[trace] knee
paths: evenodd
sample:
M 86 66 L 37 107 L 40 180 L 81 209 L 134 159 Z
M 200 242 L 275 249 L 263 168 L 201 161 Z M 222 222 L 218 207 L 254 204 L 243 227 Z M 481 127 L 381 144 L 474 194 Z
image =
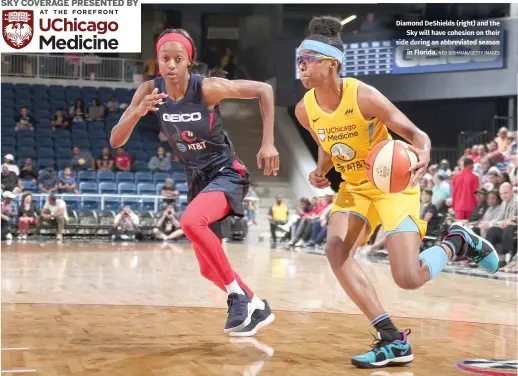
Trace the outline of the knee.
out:
M 182 215 L 180 219 L 180 223 L 181 227 L 185 233 L 190 233 L 194 232 L 198 228 L 203 227 L 204 223 L 203 219 L 201 215 L 196 215 L 193 213 L 189 211 L 185 211 Z
M 327 257 L 333 270 L 339 269 L 351 256 L 352 247 L 347 246 L 341 239 L 337 238 L 333 238 L 328 240 L 326 244 L 325 251 Z
M 413 290 L 417 289 L 422 286 L 421 278 L 418 272 L 414 271 L 408 271 L 403 272 L 392 272 L 394 280 L 398 287 L 405 290 Z

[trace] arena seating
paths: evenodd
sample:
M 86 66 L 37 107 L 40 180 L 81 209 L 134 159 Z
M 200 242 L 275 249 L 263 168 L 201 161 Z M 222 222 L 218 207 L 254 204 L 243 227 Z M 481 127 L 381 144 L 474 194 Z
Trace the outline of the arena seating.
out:
M 120 114 L 107 113 L 103 121 L 72 122 L 70 131 L 59 129 L 52 131 L 51 118 L 57 109 L 64 109 L 65 115 L 78 98 L 83 99 L 86 109 L 93 98 L 99 98 L 104 105 L 114 95 L 120 103 L 129 103 L 135 90 L 120 88 L 65 86 L 51 85 L 36 85 L 1 83 L 1 118 L 2 126 L 1 155 L 13 154 L 17 165 L 23 167 L 26 157 L 32 157 L 34 165 L 39 171 L 40 177 L 46 167 L 51 167 L 57 171 L 59 177 L 63 176 L 63 169 L 71 164 L 73 146 L 78 145 L 82 151 L 90 152 L 94 159 L 99 156 L 103 147 L 109 147 L 109 136 L 113 127 L 117 124 Z M 181 194 L 180 199 L 180 208 L 186 205 L 187 184 L 183 166 L 178 163 L 172 163 L 171 173 L 148 171 L 148 162 L 155 153 L 158 146 L 163 146 L 167 152 L 172 152 L 170 146 L 159 142 L 157 135 L 159 129 L 152 129 L 141 120 L 125 146 L 126 151 L 133 157 L 133 172 L 89 171 L 72 172 L 81 193 L 79 196 L 63 195 L 69 210 L 120 210 L 123 205 L 128 204 L 136 211 L 155 210 L 156 199 L 166 179 L 172 178 Z M 21 107 L 27 107 L 30 113 L 37 121 L 34 131 L 22 130 L 15 132 L 15 117 L 19 115 Z M 38 183 L 33 181 L 22 181 L 24 191 L 39 192 Z M 34 198 L 39 207 L 43 206 L 45 197 L 43 195 Z M 113 156 L 116 151 L 111 150 Z

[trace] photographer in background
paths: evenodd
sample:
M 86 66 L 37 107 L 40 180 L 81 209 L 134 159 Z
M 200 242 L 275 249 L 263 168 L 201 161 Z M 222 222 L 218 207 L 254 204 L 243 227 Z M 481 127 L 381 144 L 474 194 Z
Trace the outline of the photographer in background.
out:
M 161 217 L 158 221 L 156 226 L 158 226 L 153 229 L 153 233 L 157 239 L 168 240 L 175 240 L 183 236 L 184 234 L 179 222 L 175 215 L 174 205 L 169 205 L 164 211 Z
M 139 217 L 134 213 L 132 211 L 130 206 L 126 205 L 123 209 L 115 218 L 113 226 L 111 230 L 112 241 L 113 240 L 119 239 L 124 240 L 135 240 L 137 235 L 141 235 L 138 227 L 139 225 Z

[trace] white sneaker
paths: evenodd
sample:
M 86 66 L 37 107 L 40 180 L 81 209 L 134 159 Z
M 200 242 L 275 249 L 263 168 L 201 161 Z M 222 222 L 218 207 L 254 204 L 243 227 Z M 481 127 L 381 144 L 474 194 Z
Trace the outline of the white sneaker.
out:
M 28 235 L 26 234 L 25 233 L 22 237 L 22 240 L 27 240 L 28 239 Z
M 13 237 L 11 233 L 8 233 L 6 236 L 6 240 L 11 241 L 12 241 Z

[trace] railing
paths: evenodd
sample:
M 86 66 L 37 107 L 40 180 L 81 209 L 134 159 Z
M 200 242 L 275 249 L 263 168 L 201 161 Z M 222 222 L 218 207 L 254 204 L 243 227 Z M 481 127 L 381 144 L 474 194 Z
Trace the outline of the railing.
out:
M 2 76 L 9 76 L 43 78 L 73 79 L 82 80 L 109 81 L 119 81 L 130 83 L 139 83 L 150 78 L 145 72 L 146 68 L 146 61 L 120 58 L 110 58 L 100 57 L 96 55 L 88 55 L 82 56 L 73 54 L 69 55 L 39 54 L 1 54 Z M 207 66 L 202 63 L 197 63 L 192 72 L 205 74 L 207 71 Z
M 449 161 L 450 166 L 455 166 L 457 162 L 459 156 L 457 148 L 436 148 L 432 147 L 430 158 L 430 164 L 436 164 L 440 163 L 440 161 L 445 159 Z
M 461 132 L 458 136 L 458 152 L 459 157 L 464 153 L 465 148 L 470 148 L 474 145 L 483 144 L 485 145 L 491 141 L 493 135 L 489 131 L 485 130 L 480 132 Z
M 494 116 L 493 121 L 493 133 L 496 137 L 496 134 L 500 128 L 505 127 L 510 131 L 516 131 L 517 129 L 517 118 L 513 117 L 505 116 Z

